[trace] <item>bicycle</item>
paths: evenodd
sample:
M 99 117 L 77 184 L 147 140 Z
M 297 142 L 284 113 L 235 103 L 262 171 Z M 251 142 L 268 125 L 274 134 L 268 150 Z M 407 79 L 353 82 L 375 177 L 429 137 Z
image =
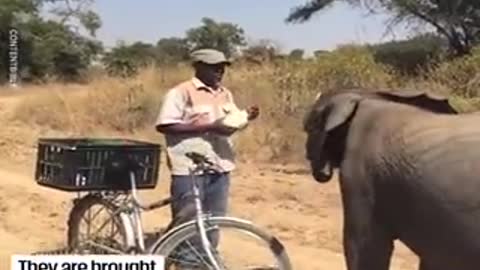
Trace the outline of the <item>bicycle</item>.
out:
M 276 265 L 250 266 L 246 269 L 259 270 L 275 269 L 282 270 L 288 270 L 292 269 L 288 255 L 283 245 L 278 239 L 249 221 L 234 217 L 220 216 L 213 216 L 209 213 L 204 213 L 201 206 L 197 173 L 216 172 L 215 165 L 204 156 L 198 153 L 191 152 L 186 155 L 192 160 L 194 167 L 190 172 L 193 184 L 190 192 L 179 198 L 167 198 L 148 204 L 142 203 L 137 195 L 138 185 L 136 178 L 138 172 L 152 166 L 156 161 L 149 160 L 149 165 L 141 162 L 137 159 L 124 156 L 109 161 L 108 165 L 102 165 L 110 170 L 109 176 L 114 175 L 118 176 L 128 174 L 129 182 L 128 188 L 123 183 L 121 188 L 116 187 L 109 190 L 87 190 L 88 194 L 75 199 L 74 205 L 70 212 L 67 235 L 69 251 L 73 253 L 80 253 L 135 254 L 155 254 L 164 256 L 166 260 L 166 270 L 179 263 L 169 256 L 178 255 L 187 255 L 201 261 L 200 263 L 192 259 L 191 264 L 202 263 L 204 268 L 194 268 L 198 269 L 227 269 L 217 253 L 211 249 L 212 244 L 207 233 L 221 229 L 232 229 L 257 239 L 266 246 L 266 250 L 274 259 Z M 189 196 L 193 196 L 195 204 L 195 209 L 184 209 L 179 219 L 171 221 L 165 232 L 158 232 L 150 243 L 145 243 L 141 212 L 162 208 L 177 200 L 185 199 Z M 114 232 L 118 232 L 120 239 L 115 242 L 113 234 L 106 237 L 89 237 L 84 243 L 80 238 L 80 225 L 86 214 L 94 205 L 99 205 L 108 211 L 108 219 L 101 225 L 101 229 L 108 225 L 113 227 Z M 189 243 L 189 238 L 194 238 L 203 250 L 190 253 L 180 252 L 178 249 L 186 245 L 192 247 Z M 143 181 L 142 188 L 156 186 L 151 183 L 147 185 Z M 193 213 L 193 219 L 183 220 L 190 217 Z M 93 250 L 87 249 L 94 246 Z

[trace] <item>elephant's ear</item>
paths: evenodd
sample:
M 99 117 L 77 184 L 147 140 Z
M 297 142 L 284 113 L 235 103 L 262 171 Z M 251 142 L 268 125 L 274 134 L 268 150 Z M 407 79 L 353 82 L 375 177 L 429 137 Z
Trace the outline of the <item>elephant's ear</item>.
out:
M 349 120 L 353 115 L 357 109 L 360 98 L 357 96 L 346 96 L 332 102 L 329 107 L 329 111 L 328 116 L 326 120 L 325 131 L 330 131 L 343 124 Z
M 455 108 L 451 106 L 448 100 L 448 97 L 442 95 L 436 94 L 430 92 L 413 90 L 400 90 L 396 91 L 380 91 L 376 93 L 376 94 L 385 99 L 396 102 L 408 104 L 415 106 L 438 113 L 453 114 L 458 114 L 458 112 Z
M 320 130 L 323 132 L 328 132 L 348 121 L 355 111 L 361 98 L 358 94 L 343 94 L 341 95 L 330 95 L 323 100 L 320 100 L 320 95 L 317 96 L 315 104 L 312 106 L 304 119 L 304 130 L 308 132 L 315 130 Z

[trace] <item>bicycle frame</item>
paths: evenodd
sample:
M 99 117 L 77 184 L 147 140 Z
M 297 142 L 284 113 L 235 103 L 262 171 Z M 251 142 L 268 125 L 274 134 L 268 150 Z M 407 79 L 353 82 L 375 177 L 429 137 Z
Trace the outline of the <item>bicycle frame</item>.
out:
M 130 172 L 130 178 L 132 190 L 133 204 L 134 202 L 133 213 L 133 229 L 134 227 L 136 233 L 135 238 L 138 245 L 138 247 L 142 253 L 145 251 L 145 245 L 143 227 L 142 219 L 141 215 L 142 207 L 143 206 L 137 196 L 135 176 L 133 172 Z
M 200 234 L 202 245 L 207 254 L 208 258 L 213 265 L 216 270 L 220 270 L 221 269 L 218 264 L 211 251 L 210 246 L 211 248 L 210 241 L 208 240 L 203 220 L 203 210 L 201 206 L 200 194 L 199 193 L 198 182 L 196 181 L 195 174 L 197 170 L 193 168 L 190 173 L 193 183 L 193 189 L 195 201 L 196 209 L 196 219 Z M 199 166 L 199 170 L 202 172 L 206 172 L 205 168 L 203 168 L 203 163 L 202 166 Z
M 144 254 L 150 252 L 151 248 L 168 236 L 169 234 L 161 236 L 152 246 L 146 247 L 145 244 L 144 234 L 141 211 L 150 210 L 158 208 L 168 204 L 168 199 L 148 205 L 142 203 L 137 193 L 135 175 L 134 173 L 130 171 L 130 175 L 131 192 L 132 198 L 128 200 L 127 207 L 128 211 L 120 210 L 120 219 L 125 230 L 127 247 L 134 252 L 139 252 Z M 198 180 L 196 176 L 196 172 L 205 172 L 211 169 L 202 163 L 189 171 L 193 184 L 192 190 L 195 203 L 196 213 L 195 220 L 190 222 L 196 222 L 199 229 L 202 246 L 207 254 L 208 258 L 215 268 L 217 270 L 223 270 L 219 266 L 212 253 L 210 248 L 211 246 L 207 236 L 206 230 L 203 222 L 205 215 L 202 208 Z

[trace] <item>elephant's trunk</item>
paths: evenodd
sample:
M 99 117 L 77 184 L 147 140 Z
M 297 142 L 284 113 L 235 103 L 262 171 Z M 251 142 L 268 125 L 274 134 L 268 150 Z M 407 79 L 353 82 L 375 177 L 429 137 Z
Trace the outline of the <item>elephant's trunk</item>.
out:
M 328 161 L 324 161 L 326 162 L 323 162 L 323 166 L 318 167 L 313 170 L 313 176 L 316 181 L 322 183 L 328 182 L 332 177 L 333 175 L 333 169 L 331 165 Z
M 326 152 L 324 147 L 325 137 L 326 133 L 313 133 L 308 135 L 307 142 L 307 157 L 310 162 L 313 176 L 316 181 L 323 183 L 329 181 L 332 177 L 333 173 L 333 169 L 332 165 L 329 160 Z

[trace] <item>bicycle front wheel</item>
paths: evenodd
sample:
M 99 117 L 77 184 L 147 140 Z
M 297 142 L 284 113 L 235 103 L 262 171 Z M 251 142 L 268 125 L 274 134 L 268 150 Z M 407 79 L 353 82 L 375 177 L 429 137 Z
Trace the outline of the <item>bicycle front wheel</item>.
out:
M 224 269 L 272 270 L 292 270 L 291 264 L 285 248 L 279 240 L 264 230 L 247 221 L 235 218 L 227 217 L 212 217 L 204 219 L 204 226 L 212 246 L 212 252 L 217 260 Z M 195 219 L 174 228 L 163 237 L 152 249 L 152 253 L 164 256 L 166 261 L 166 269 L 214 269 L 202 247 L 198 229 Z

